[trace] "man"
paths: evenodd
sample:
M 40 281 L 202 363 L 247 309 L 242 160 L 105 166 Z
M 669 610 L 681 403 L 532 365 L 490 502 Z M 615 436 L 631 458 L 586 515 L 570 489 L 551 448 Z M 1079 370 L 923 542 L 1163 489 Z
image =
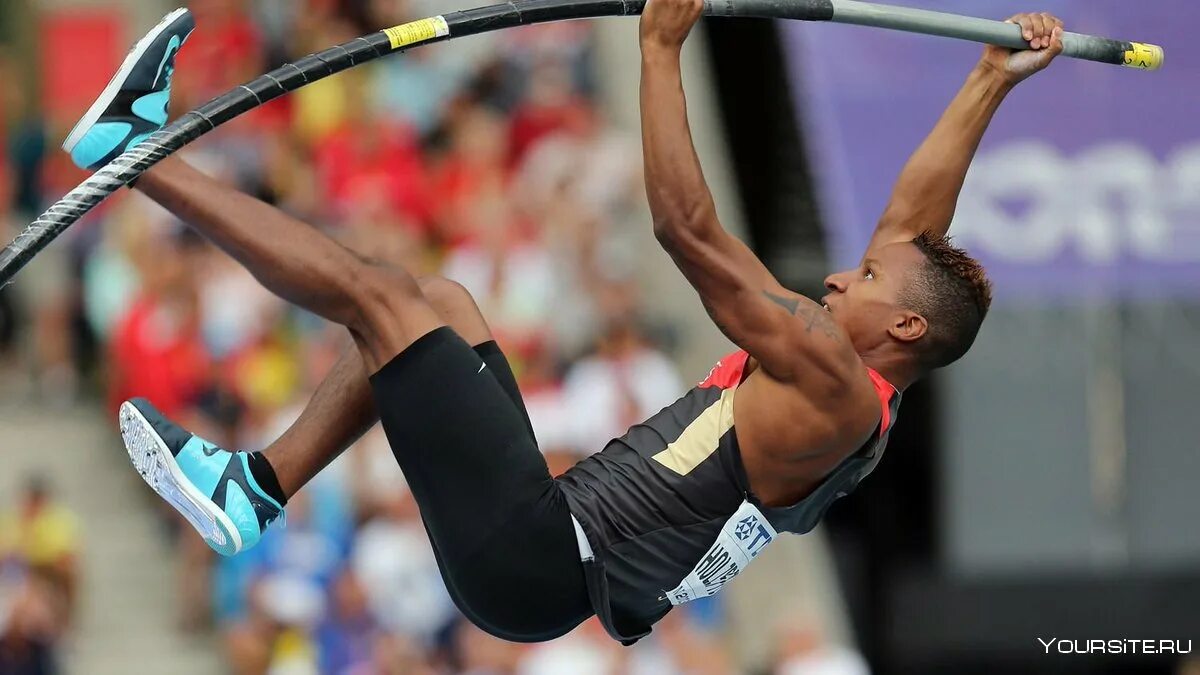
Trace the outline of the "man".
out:
M 78 520 L 73 512 L 56 499 L 51 484 L 43 475 L 30 475 L 24 483 L 19 503 L 12 511 L 0 512 L 0 565 L 11 561 L 39 576 L 39 584 L 56 595 L 54 604 L 62 612 L 64 621 L 71 619 L 78 595 L 79 575 L 77 555 L 79 547 Z
M 979 265 L 944 239 L 971 158 L 996 108 L 1015 83 L 1048 65 L 1061 49 L 1062 23 L 1046 13 L 1015 16 L 1033 52 L 989 48 L 937 126 L 906 166 L 861 266 L 829 276 L 822 304 L 784 289 L 745 245 L 722 230 L 692 146 L 679 67 L 680 47 L 702 11 L 701 0 L 650 0 L 642 19 L 642 120 L 647 190 L 657 237 L 696 290 L 718 327 L 743 350 L 721 361 L 700 386 L 555 480 L 538 449 L 511 371 L 472 300 L 460 286 L 441 278 L 415 279 L 405 271 L 364 260 L 291 217 L 214 181 L 173 158 L 144 174 L 135 187 L 185 220 L 246 267 L 273 293 L 348 328 L 357 348 L 341 358 L 294 425 L 262 453 L 227 452 L 182 430 L 139 399 L 122 406 L 119 422 L 133 462 L 152 487 L 189 519 L 212 547 L 227 556 L 253 545 L 300 487 L 379 419 L 418 503 L 447 587 L 463 614 L 490 633 L 514 641 L 542 641 L 564 634 L 595 612 L 613 638 L 632 644 L 675 605 L 718 591 L 780 533 L 810 531 L 833 500 L 851 491 L 879 461 L 903 390 L 923 374 L 961 358 L 973 341 L 990 303 L 990 288 Z M 193 27 L 186 13 L 171 16 L 142 42 L 73 137 L 76 163 L 97 167 L 164 122 L 175 48 Z

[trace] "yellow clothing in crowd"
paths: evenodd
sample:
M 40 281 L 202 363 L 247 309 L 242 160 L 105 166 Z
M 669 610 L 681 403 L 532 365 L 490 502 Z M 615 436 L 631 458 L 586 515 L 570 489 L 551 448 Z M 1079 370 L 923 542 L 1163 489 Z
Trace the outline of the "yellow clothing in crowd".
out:
M 66 508 L 56 505 L 48 505 L 38 510 L 36 515 L 29 517 L 17 512 L 9 512 L 0 517 L 0 559 L 19 557 L 32 566 L 50 566 L 64 558 L 75 554 L 78 547 L 78 523 L 75 515 Z

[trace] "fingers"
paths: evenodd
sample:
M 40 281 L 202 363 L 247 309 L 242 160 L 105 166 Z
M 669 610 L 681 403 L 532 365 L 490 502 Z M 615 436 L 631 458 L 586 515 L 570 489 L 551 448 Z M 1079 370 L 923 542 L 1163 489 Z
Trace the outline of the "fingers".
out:
M 1052 23 L 1051 41 L 1049 47 L 1053 54 L 1057 55 L 1061 53 L 1063 49 L 1062 37 L 1065 30 L 1064 22 L 1056 16 L 1047 14 Z
M 1033 25 L 1030 14 L 1020 14 L 1012 16 L 1008 21 L 1016 24 L 1022 28 L 1022 37 L 1028 42 L 1032 43 L 1034 38 Z
M 1034 36 L 1030 43 L 1032 49 L 1036 50 L 1048 45 L 1048 40 L 1046 37 L 1045 17 L 1041 14 L 1031 14 L 1030 17 Z
M 704 0 L 649 0 L 642 14 L 641 25 L 641 37 L 643 44 L 655 44 L 675 48 L 681 46 L 693 26 L 702 15 L 705 5 Z
M 1007 21 L 1019 25 L 1022 31 L 1022 36 L 1029 44 L 1030 50 L 1039 50 L 1053 47 L 1057 39 L 1061 51 L 1061 42 L 1060 38 L 1064 23 L 1055 15 L 1045 12 L 1040 13 L 1024 13 L 1013 16 Z M 1056 38 L 1056 31 L 1059 37 Z
M 1054 56 L 1056 56 L 1062 53 L 1064 47 L 1062 39 L 1064 31 L 1063 26 L 1059 25 L 1053 29 L 1051 43 L 1048 51 Z
M 1064 25 L 1063 21 L 1053 14 L 1043 12 L 1041 14 L 1044 24 L 1044 31 L 1042 42 L 1042 48 L 1053 48 L 1055 41 L 1058 40 L 1061 44 L 1061 35 Z

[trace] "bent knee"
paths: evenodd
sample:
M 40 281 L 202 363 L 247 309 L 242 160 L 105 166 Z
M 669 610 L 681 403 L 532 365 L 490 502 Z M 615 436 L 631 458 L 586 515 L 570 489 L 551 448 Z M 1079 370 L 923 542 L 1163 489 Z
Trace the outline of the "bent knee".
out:
M 471 344 L 476 345 L 492 339 L 490 330 L 472 295 L 461 284 L 441 276 L 428 276 L 417 279 L 418 286 L 428 302 L 438 314 L 442 321 L 453 328 L 457 333 Z
M 356 268 L 347 280 L 351 288 L 354 319 L 350 327 L 366 334 L 380 332 L 420 307 L 429 306 L 416 280 L 405 271 L 373 262 L 365 262 Z
M 441 276 L 425 276 L 417 279 L 418 286 L 428 302 L 436 308 L 441 307 L 452 309 L 475 308 L 476 304 L 470 292 L 463 286 L 457 282 Z

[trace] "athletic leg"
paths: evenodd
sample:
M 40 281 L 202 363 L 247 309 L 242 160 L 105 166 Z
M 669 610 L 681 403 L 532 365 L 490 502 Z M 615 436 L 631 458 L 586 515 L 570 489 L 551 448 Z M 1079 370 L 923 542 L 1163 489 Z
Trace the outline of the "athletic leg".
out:
M 347 364 L 322 398 L 321 408 L 328 414 L 339 397 L 353 398 L 358 374 L 370 373 L 371 398 L 419 506 L 447 584 L 461 609 L 488 631 L 512 639 L 547 639 L 564 633 L 591 614 L 569 509 L 559 485 L 551 478 L 519 406 L 494 375 L 483 373 L 488 363 L 441 318 L 410 273 L 366 261 L 277 210 L 223 186 L 176 160 L 168 160 L 143 176 L 137 188 L 190 223 L 247 268 L 265 286 L 283 298 L 347 327 L 360 350 L 362 372 Z M 145 400 L 121 406 L 121 428 L 133 462 L 151 486 L 186 517 L 215 549 L 232 555 L 257 542 L 263 529 L 282 514 L 282 506 L 256 483 L 246 453 L 230 453 L 208 444 L 157 414 Z M 93 167 L 144 137 L 143 130 L 162 126 L 175 52 L 190 29 L 190 18 L 181 10 L 135 49 L 105 92 L 77 127 L 67 148 L 79 165 Z M 324 441 L 336 451 L 337 437 L 351 437 L 370 418 L 359 416 Z
M 444 324 L 426 300 L 415 278 L 404 269 L 368 262 L 309 225 L 221 183 L 173 157 L 168 158 L 139 178 L 136 188 L 185 221 L 248 269 L 260 283 L 279 297 L 350 329 L 370 373 L 378 370 L 417 338 Z
M 288 499 L 330 462 L 352 445 L 379 420 L 368 379 L 369 374 L 362 357 L 355 348 L 345 352 L 318 387 L 302 413 L 286 432 L 264 450 L 263 454 L 273 468 L 284 495 Z M 487 363 L 489 371 L 499 379 L 524 414 L 511 370 L 493 339 L 487 324 L 470 294 L 461 285 L 441 277 L 418 278 L 419 287 L 441 320 L 466 340 Z
M 336 283 L 321 280 L 353 274 L 344 269 L 370 267 L 381 276 L 400 275 L 400 271 L 368 263 L 335 242 L 278 209 L 220 184 L 176 158 L 169 158 L 147 173 L 136 185 L 139 190 L 189 222 L 196 229 L 248 267 L 263 284 L 286 299 L 302 297 L 333 305 L 326 318 L 338 319 L 348 304 L 331 291 Z M 314 394 L 299 419 L 262 454 L 274 470 L 285 500 L 365 433 L 377 420 L 367 376 L 379 367 L 368 366 L 363 356 L 355 350 L 344 354 Z M 422 299 L 432 311 L 437 322 L 450 326 L 472 346 L 476 346 L 529 425 L 510 367 L 494 343 L 488 327 L 472 297 L 462 286 L 438 276 L 414 281 Z
M 448 328 L 440 328 L 422 337 L 369 379 L 382 425 L 421 512 L 447 586 L 457 605 L 476 625 L 501 638 L 517 641 L 542 641 L 562 635 L 592 614 L 571 512 L 559 484 L 551 477 L 545 460 L 528 429 L 527 421 L 497 378 L 484 373 L 488 363 Z
M 462 611 L 487 631 L 510 640 L 537 641 L 559 636 L 589 617 L 591 609 L 568 504 L 537 446 L 523 410 L 472 347 L 442 321 L 414 278 L 403 272 L 363 261 L 331 240 L 266 205 L 218 184 L 180 162 L 169 162 L 144 177 L 139 188 L 190 223 L 241 262 L 271 290 L 349 328 L 360 348 L 363 370 L 348 360 L 317 399 L 313 413 L 271 453 L 282 467 L 292 446 L 291 481 L 298 485 L 338 453 L 371 422 L 356 381 L 370 371 L 371 395 L 397 460 L 418 503 L 449 591 Z M 251 479 L 255 473 L 245 456 L 211 455 L 213 448 L 155 413 L 145 401 L 123 408 L 122 429 L 136 465 L 156 489 L 191 520 L 213 547 L 230 554 L 254 544 L 279 509 Z M 358 415 L 348 415 L 338 401 L 359 400 Z M 220 476 L 187 466 L 221 467 Z M 338 419 L 330 428 L 319 429 L 316 421 Z M 308 445 L 310 436 L 322 438 L 321 445 Z M 239 489 L 232 502 L 226 491 Z

